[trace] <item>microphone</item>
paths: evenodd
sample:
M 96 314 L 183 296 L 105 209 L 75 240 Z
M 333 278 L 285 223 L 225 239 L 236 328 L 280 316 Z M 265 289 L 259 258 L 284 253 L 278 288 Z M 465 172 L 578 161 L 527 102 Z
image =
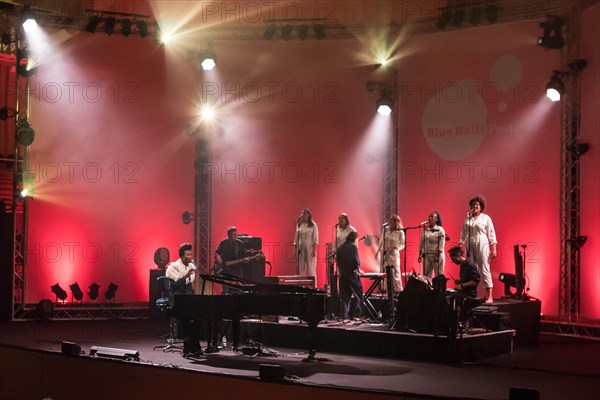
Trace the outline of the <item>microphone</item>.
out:
M 384 227 L 385 227 L 389 225 L 389 222 L 387 222 L 382 225 Z
M 338 223 L 337 222 L 334 226 L 338 227 L 340 224 Z
M 359 241 L 363 240 L 367 238 L 367 235 L 364 236 L 359 239 Z
M 429 224 L 428 223 L 428 221 L 424 221 L 419 224 L 421 226 Z
M 467 214 L 468 217 L 470 217 L 474 212 L 475 211 L 474 208 L 473 208 L 469 210 Z

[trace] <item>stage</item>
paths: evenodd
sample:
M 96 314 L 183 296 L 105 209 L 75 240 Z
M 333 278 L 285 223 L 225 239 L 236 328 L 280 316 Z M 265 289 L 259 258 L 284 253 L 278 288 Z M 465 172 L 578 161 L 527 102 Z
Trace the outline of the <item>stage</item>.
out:
M 243 352 L 232 352 L 230 336 L 225 349 L 194 359 L 184 359 L 180 351 L 166 352 L 152 348 L 166 342 L 162 336 L 169 330 L 166 321 L 142 320 L 50 321 L 1 323 L 1 398 L 14 399 L 51 397 L 55 399 L 156 398 L 199 398 L 209 393 L 212 399 L 255 398 L 259 399 L 302 398 L 352 399 L 402 398 L 507 399 L 509 387 L 530 387 L 538 389 L 543 400 L 571 398 L 582 399 L 597 399 L 600 387 L 600 343 L 546 336 L 542 336 L 538 343 L 519 346 L 515 352 L 482 358 L 480 352 L 477 361 L 466 362 L 464 358 L 431 361 L 405 356 L 407 351 L 417 354 L 431 354 L 437 340 L 442 342 L 448 338 L 387 330 L 383 325 L 355 321 L 348 324 L 335 320 L 319 323 L 317 357 L 328 360 L 319 362 L 304 362 L 307 352 L 303 332 L 306 328 L 303 322 L 280 318 L 278 323 L 253 319 L 243 320 L 242 337 Z M 89 357 L 93 345 L 139 352 L 139 361 Z M 265 383 L 258 378 L 261 363 L 280 366 L 285 376 L 282 383 Z M 62 341 L 75 342 L 85 354 L 73 357 L 60 354 Z M 257 355 L 251 351 L 248 339 L 261 342 L 263 353 Z M 477 335 L 465 335 L 463 340 L 475 340 Z

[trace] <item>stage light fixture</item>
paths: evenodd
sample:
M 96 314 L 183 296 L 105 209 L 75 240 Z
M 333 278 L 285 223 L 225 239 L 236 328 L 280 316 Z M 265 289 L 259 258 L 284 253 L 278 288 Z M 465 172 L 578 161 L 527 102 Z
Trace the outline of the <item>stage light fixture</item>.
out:
M 83 293 L 77 282 L 76 282 L 73 284 L 69 285 L 69 287 L 72 293 L 72 298 L 78 301 L 82 301 L 83 295 Z
M 325 30 L 325 28 L 323 24 L 316 24 L 313 26 L 313 30 L 317 39 L 320 40 L 324 39 L 326 35 Z
M 127 18 L 120 21 L 121 29 L 121 33 L 126 37 L 130 35 L 131 34 L 132 22 L 130 19 Z
M 560 49 L 565 46 L 565 41 L 562 35 L 562 31 L 561 26 L 563 23 L 562 19 L 558 18 L 553 18 L 542 22 L 538 25 L 543 29 L 543 36 L 538 37 L 537 45 L 542 47 L 546 49 Z
M 201 63 L 203 70 L 208 71 L 212 70 L 216 65 L 216 56 L 212 50 L 208 49 L 203 51 L 202 51 L 200 55 Z
M 167 265 L 170 261 L 170 253 L 168 249 L 164 247 L 161 247 L 156 250 L 154 254 L 154 261 L 157 266 L 158 269 L 165 270 Z
M 451 8 L 446 7 L 441 9 L 441 12 L 440 17 L 436 23 L 436 27 L 441 30 L 444 30 L 452 18 L 452 13 L 450 9 Z
M 277 28 L 276 24 L 272 24 L 274 23 L 267 25 L 267 27 L 264 34 L 264 38 L 267 40 L 271 40 L 275 34 L 277 30 Z
M 26 119 L 20 122 L 18 127 L 16 131 L 16 135 L 17 141 L 20 145 L 25 146 L 29 146 L 34 141 L 35 137 L 35 132 Z
M 491 3 L 493 4 L 489 4 L 486 8 L 486 15 L 488 22 L 488 23 L 492 24 L 497 22 L 499 17 L 499 6 L 495 4 Z
M 395 105 L 392 94 L 392 90 L 390 85 L 384 82 L 374 81 L 369 81 L 367 84 L 367 89 L 370 93 L 376 90 L 379 90 L 380 95 L 376 103 L 376 109 L 379 114 L 383 116 L 389 116 L 393 111 Z
M 392 112 L 394 107 L 394 103 L 392 99 L 390 97 L 382 95 L 378 100 L 377 103 L 377 111 L 380 115 L 385 116 L 389 116 Z
M 9 118 L 14 117 L 15 114 L 16 116 L 16 111 L 13 109 L 5 106 L 5 107 L 0 108 L 0 120 L 6 120 Z
M 480 23 L 482 11 L 481 8 L 477 7 L 472 7 L 469 22 L 471 25 L 476 26 Z
M 188 225 L 193 219 L 194 221 L 194 214 L 191 213 L 187 211 L 182 213 L 182 220 L 184 224 Z
M 86 31 L 94 34 L 100 22 L 100 17 L 96 15 L 94 15 L 89 17 L 88 22 L 85 29 Z
M 283 25 L 281 29 L 281 35 L 284 40 L 287 41 L 291 38 L 291 36 L 293 28 L 291 25 Z
M 300 40 L 305 40 L 308 36 L 308 26 L 304 24 L 303 24 L 298 27 L 298 36 Z
M 135 26 L 137 27 L 138 35 L 139 33 L 140 37 L 145 38 L 148 34 L 148 24 L 147 22 L 142 20 L 139 20 L 135 22 Z
M 586 236 L 575 236 L 568 239 L 567 238 L 567 243 L 576 248 L 579 249 L 584 246 L 587 241 L 588 237 Z
M 38 315 L 39 319 L 46 320 L 50 319 L 53 314 L 54 308 L 54 304 L 51 300 L 47 299 L 43 299 L 38 302 L 36 307 L 36 311 Z
M 454 17 L 452 21 L 452 25 L 458 28 L 462 26 L 462 22 L 463 23 L 466 16 L 466 11 L 464 7 L 460 7 L 455 9 Z
M 35 74 L 37 70 L 37 67 L 33 65 L 33 63 L 30 58 L 30 52 L 25 48 L 17 50 L 17 70 L 18 74 L 25 77 L 29 77 Z
M 116 23 L 116 19 L 112 16 L 105 19 L 104 24 L 103 30 L 106 34 L 111 35 L 114 33 Z
M 571 145 L 567 146 L 567 150 L 571 152 L 578 157 L 582 155 L 586 154 L 590 147 L 588 143 L 576 143 Z
M 88 297 L 92 300 L 96 300 L 99 294 L 99 291 L 100 285 L 99 285 L 94 282 L 90 285 L 89 285 Z
M 116 294 L 117 288 L 118 290 L 118 285 L 114 284 L 115 283 L 110 283 L 105 293 L 105 300 L 114 300 Z
M 26 33 L 32 32 L 37 26 L 37 24 L 36 19 L 34 14 L 31 10 L 31 6 L 30 5 L 26 5 L 23 10 L 22 14 L 21 15 L 22 24 L 23 28 Z
M 57 282 L 55 285 L 51 286 L 51 291 L 54 295 L 55 293 L 56 298 L 62 300 L 60 301 L 65 301 L 67 297 L 67 293 Z
M 555 102 L 560 101 L 562 96 L 565 92 L 565 85 L 560 76 L 561 73 L 558 71 L 554 71 L 554 72 L 546 86 L 546 95 L 551 101 Z

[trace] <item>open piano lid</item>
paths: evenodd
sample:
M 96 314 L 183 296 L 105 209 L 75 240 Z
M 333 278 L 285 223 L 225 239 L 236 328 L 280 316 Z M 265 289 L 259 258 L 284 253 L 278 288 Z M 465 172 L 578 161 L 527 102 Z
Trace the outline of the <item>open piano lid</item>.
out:
M 320 293 L 325 293 L 324 290 L 308 288 L 302 286 L 292 285 L 284 285 L 268 283 L 259 283 L 246 279 L 223 273 L 219 275 L 212 275 L 200 274 L 200 277 L 205 280 L 240 290 L 244 292 L 261 293 L 311 293 L 315 294 Z

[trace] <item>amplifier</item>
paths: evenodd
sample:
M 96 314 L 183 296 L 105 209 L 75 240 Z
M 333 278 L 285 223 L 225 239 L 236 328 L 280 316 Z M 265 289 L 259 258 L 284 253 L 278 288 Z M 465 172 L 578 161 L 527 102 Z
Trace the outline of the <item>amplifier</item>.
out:
M 315 278 L 311 276 L 287 275 L 289 276 L 265 276 L 263 282 L 266 283 L 284 285 L 293 285 L 300 286 L 308 288 L 315 289 Z
M 247 253 L 250 253 L 246 255 L 253 255 L 253 252 L 260 251 L 262 250 L 262 238 L 260 237 L 256 237 L 250 236 L 246 234 L 240 234 L 239 236 L 238 234 L 238 239 L 243 242 Z

